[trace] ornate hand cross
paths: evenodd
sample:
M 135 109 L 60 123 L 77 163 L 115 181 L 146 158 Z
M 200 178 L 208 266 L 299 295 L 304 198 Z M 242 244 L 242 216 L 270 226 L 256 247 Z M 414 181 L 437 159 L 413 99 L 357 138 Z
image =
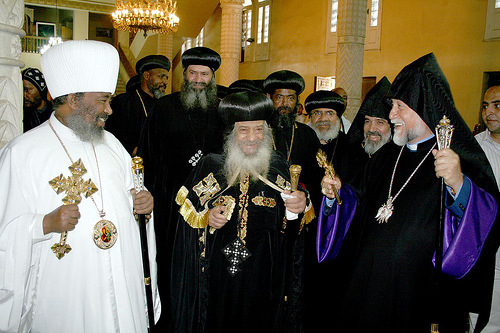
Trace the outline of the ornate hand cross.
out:
M 91 179 L 85 181 L 81 178 L 87 171 L 80 158 L 68 168 L 72 174 L 67 179 L 62 174 L 49 181 L 50 185 L 58 195 L 59 194 L 64 191 L 66 195 L 62 200 L 64 205 L 74 204 L 77 205 L 81 202 L 81 193 L 87 198 L 99 190 L 97 188 Z M 61 233 L 60 242 L 54 244 L 51 248 L 59 260 L 67 253 L 71 251 L 70 245 L 66 244 L 67 234 L 67 230 Z

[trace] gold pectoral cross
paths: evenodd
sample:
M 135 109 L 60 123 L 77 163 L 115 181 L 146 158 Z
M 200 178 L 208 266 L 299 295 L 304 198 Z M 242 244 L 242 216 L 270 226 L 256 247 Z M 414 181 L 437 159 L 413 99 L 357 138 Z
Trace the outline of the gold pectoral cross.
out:
M 201 205 L 204 205 L 206 201 L 210 199 L 215 193 L 219 192 L 221 188 L 220 187 L 218 183 L 213 174 L 214 173 L 211 173 L 196 185 L 192 188 L 198 196 L 200 201 Z
M 66 195 L 62 200 L 64 205 L 74 204 L 77 205 L 81 202 L 81 193 L 87 198 L 99 190 L 97 188 L 91 179 L 85 181 L 81 178 L 87 171 L 80 158 L 69 167 L 68 168 L 72 174 L 67 178 L 62 174 L 49 181 L 50 185 L 58 195 L 64 191 Z M 67 253 L 71 251 L 71 247 L 66 242 L 68 231 L 61 232 L 60 242 L 54 244 L 51 248 L 59 260 Z

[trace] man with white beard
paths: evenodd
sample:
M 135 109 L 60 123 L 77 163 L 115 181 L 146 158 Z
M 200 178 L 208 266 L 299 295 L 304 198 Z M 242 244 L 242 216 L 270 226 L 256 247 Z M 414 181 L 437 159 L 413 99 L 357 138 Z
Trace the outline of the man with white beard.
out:
M 131 166 L 131 158 L 119 141 L 111 134 L 103 129 L 107 117 L 111 114 L 110 99 L 115 90 L 119 66 L 118 51 L 110 44 L 94 41 L 68 41 L 50 48 L 41 58 L 41 65 L 53 103 L 54 111 L 48 121 L 9 142 L 0 152 L 0 197 L 2 202 L 0 212 L 0 332 L 147 332 L 148 328 L 144 277 L 142 268 L 140 232 L 133 213 L 150 214 L 153 208 L 153 198 L 148 191 L 135 192 Z M 149 250 L 155 319 L 160 315 L 160 302 L 156 286 L 154 221 L 150 220 L 146 228 Z
M 169 295 L 169 285 L 172 248 L 177 224 L 178 208 L 175 202 L 176 193 L 186 180 L 203 155 L 213 152 L 220 152 L 222 148 L 223 123 L 217 113 L 217 107 L 219 102 L 215 80 L 215 71 L 219 68 L 221 61 L 220 54 L 206 47 L 196 47 L 187 50 L 183 53 L 181 59 L 184 70 L 184 80 L 181 91 L 160 98 L 155 104 L 149 116 L 138 153 L 144 160 L 146 186 L 153 194 L 158 205 L 155 207 L 156 233 L 158 248 L 158 275 L 159 287 L 162 291 L 162 295 Z M 169 311 L 164 309 L 158 325 L 160 331 L 164 331 L 169 324 Z
M 310 217 L 311 207 L 305 193 L 300 190 L 290 193 L 290 172 L 285 159 L 273 150 L 271 133 L 266 122 L 274 111 L 273 104 L 264 94 L 247 91 L 228 95 L 220 102 L 219 113 L 231 131 L 225 138 L 224 155 L 212 154 L 203 159 L 177 194 L 177 202 L 180 206 L 179 226 L 173 254 L 172 305 L 174 311 L 173 326 L 176 332 L 234 332 L 236 327 L 239 332 L 291 332 L 290 327 L 298 325 L 296 317 L 292 318 L 288 311 L 294 310 L 295 304 L 287 304 L 287 300 L 295 299 L 295 290 L 290 289 L 290 270 L 300 254 L 293 252 L 294 244 L 302 226 Z
M 352 267 L 344 284 L 339 286 L 344 292 L 335 320 L 339 331 L 362 332 L 421 332 L 430 331 L 432 324 L 439 324 L 439 332 L 468 332 L 468 312 L 473 309 L 479 313 L 477 332 L 487 323 L 491 300 L 495 252 L 498 246 L 495 222 L 498 212 L 498 191 L 490 164 L 454 104 L 449 85 L 432 52 L 407 65 L 397 76 L 386 95 L 393 101 L 389 116 L 394 126 L 393 141 L 401 147 L 388 153 L 378 152 L 368 161 L 361 188 L 357 191 L 348 183 L 337 177 L 322 180 L 323 192 L 326 196 L 318 222 L 318 258 L 319 262 L 336 258 L 338 254 L 348 256 Z M 454 129 L 450 147 L 439 149 L 434 131 L 445 115 Z M 335 199 L 333 185 L 338 191 L 343 204 L 338 205 Z M 442 259 L 442 267 L 434 268 L 435 258 L 439 255 Z M 443 247 L 442 252 L 436 252 L 438 236 Z M 441 220 L 444 225 L 444 232 L 437 232 Z

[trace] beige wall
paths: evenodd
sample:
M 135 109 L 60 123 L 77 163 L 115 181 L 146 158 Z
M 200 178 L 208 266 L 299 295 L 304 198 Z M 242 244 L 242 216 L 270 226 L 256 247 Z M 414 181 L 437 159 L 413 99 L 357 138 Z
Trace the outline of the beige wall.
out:
M 404 66 L 425 53 L 434 52 L 450 84 L 457 107 L 470 127 L 477 122 L 479 109 L 482 96 L 483 71 L 500 71 L 500 41 L 492 42 L 483 42 L 487 0 L 459 1 L 437 0 L 404 1 L 398 0 L 383 0 L 381 42 L 381 51 L 365 51 L 364 64 L 364 76 L 376 76 L 377 80 L 386 75 L 391 81 Z M 294 70 L 303 75 L 306 82 L 306 88 L 301 97 L 302 101 L 314 89 L 314 76 L 328 76 L 335 75 L 335 64 L 336 58 L 334 54 L 325 54 L 325 42 L 328 0 L 274 0 L 272 4 L 270 34 L 270 61 L 240 64 L 240 78 L 255 79 L 262 79 L 275 70 L 284 69 Z M 205 26 L 206 41 L 205 45 L 219 51 L 220 47 L 220 19 L 221 15 L 219 6 Z

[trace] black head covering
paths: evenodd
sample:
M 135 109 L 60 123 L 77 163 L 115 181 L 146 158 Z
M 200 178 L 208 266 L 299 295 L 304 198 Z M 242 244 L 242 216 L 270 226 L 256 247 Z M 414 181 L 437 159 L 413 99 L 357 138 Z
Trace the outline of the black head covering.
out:
M 263 84 L 264 91 L 269 94 L 272 95 L 276 89 L 288 89 L 295 90 L 298 96 L 304 91 L 305 85 L 304 78 L 303 80 L 302 76 L 295 72 L 287 70 L 283 70 L 272 73 L 265 80 Z
M 136 72 L 140 75 L 142 75 L 145 71 L 157 68 L 161 68 L 165 69 L 169 71 L 171 67 L 171 63 L 169 59 L 166 57 L 162 55 L 149 55 L 144 57 L 137 61 L 136 66 Z
M 219 54 L 213 50 L 209 48 L 205 47 L 195 47 L 187 50 L 182 54 L 181 58 L 182 64 L 185 69 L 191 65 L 201 65 L 209 67 L 214 72 L 218 69 L 221 63 L 221 58 Z
M 391 105 L 388 103 L 386 95 L 389 90 L 391 84 L 387 77 L 384 76 L 376 85 L 372 87 L 365 97 L 355 118 L 354 119 L 348 132 L 348 139 L 351 144 L 363 142 L 364 138 L 364 129 L 365 115 L 372 117 L 375 117 L 385 119 L 390 123 L 389 114 L 391 110 Z
M 222 99 L 228 95 L 228 87 L 221 85 L 217 84 L 217 95 L 218 99 Z
M 230 94 L 223 99 L 220 103 L 218 109 L 219 114 L 226 125 L 231 125 L 236 122 L 245 121 L 263 120 L 267 121 L 274 111 L 274 107 L 272 102 L 265 94 L 251 91 L 244 91 L 241 92 Z
M 245 79 L 235 80 L 232 84 L 229 85 L 228 90 L 228 94 L 229 94 L 246 91 L 250 91 L 263 93 L 263 91 L 257 86 L 253 80 Z
M 128 92 L 136 90 L 140 86 L 141 82 L 140 81 L 140 75 L 136 74 L 138 75 L 135 75 L 129 79 L 126 85 L 126 91 Z
M 314 110 L 320 108 L 325 108 L 335 110 L 339 119 L 345 111 L 345 106 L 344 101 L 340 95 L 332 91 L 319 90 L 310 94 L 306 99 L 304 103 L 304 107 L 308 115 Z
M 34 85 L 39 92 L 42 99 L 45 99 L 47 94 L 47 86 L 44 77 L 42 73 L 39 69 L 30 67 L 23 70 L 21 74 L 22 74 L 22 79 L 28 81 Z
M 464 173 L 468 176 L 480 187 L 493 194 L 498 192 L 492 169 L 484 153 L 455 106 L 449 85 L 435 58 L 434 54 L 430 53 L 418 59 L 405 67 L 397 76 L 393 82 L 388 94 L 389 98 L 401 100 L 420 116 L 433 132 L 441 119 L 446 116 L 454 127 L 454 131 L 450 147 L 460 156 Z

